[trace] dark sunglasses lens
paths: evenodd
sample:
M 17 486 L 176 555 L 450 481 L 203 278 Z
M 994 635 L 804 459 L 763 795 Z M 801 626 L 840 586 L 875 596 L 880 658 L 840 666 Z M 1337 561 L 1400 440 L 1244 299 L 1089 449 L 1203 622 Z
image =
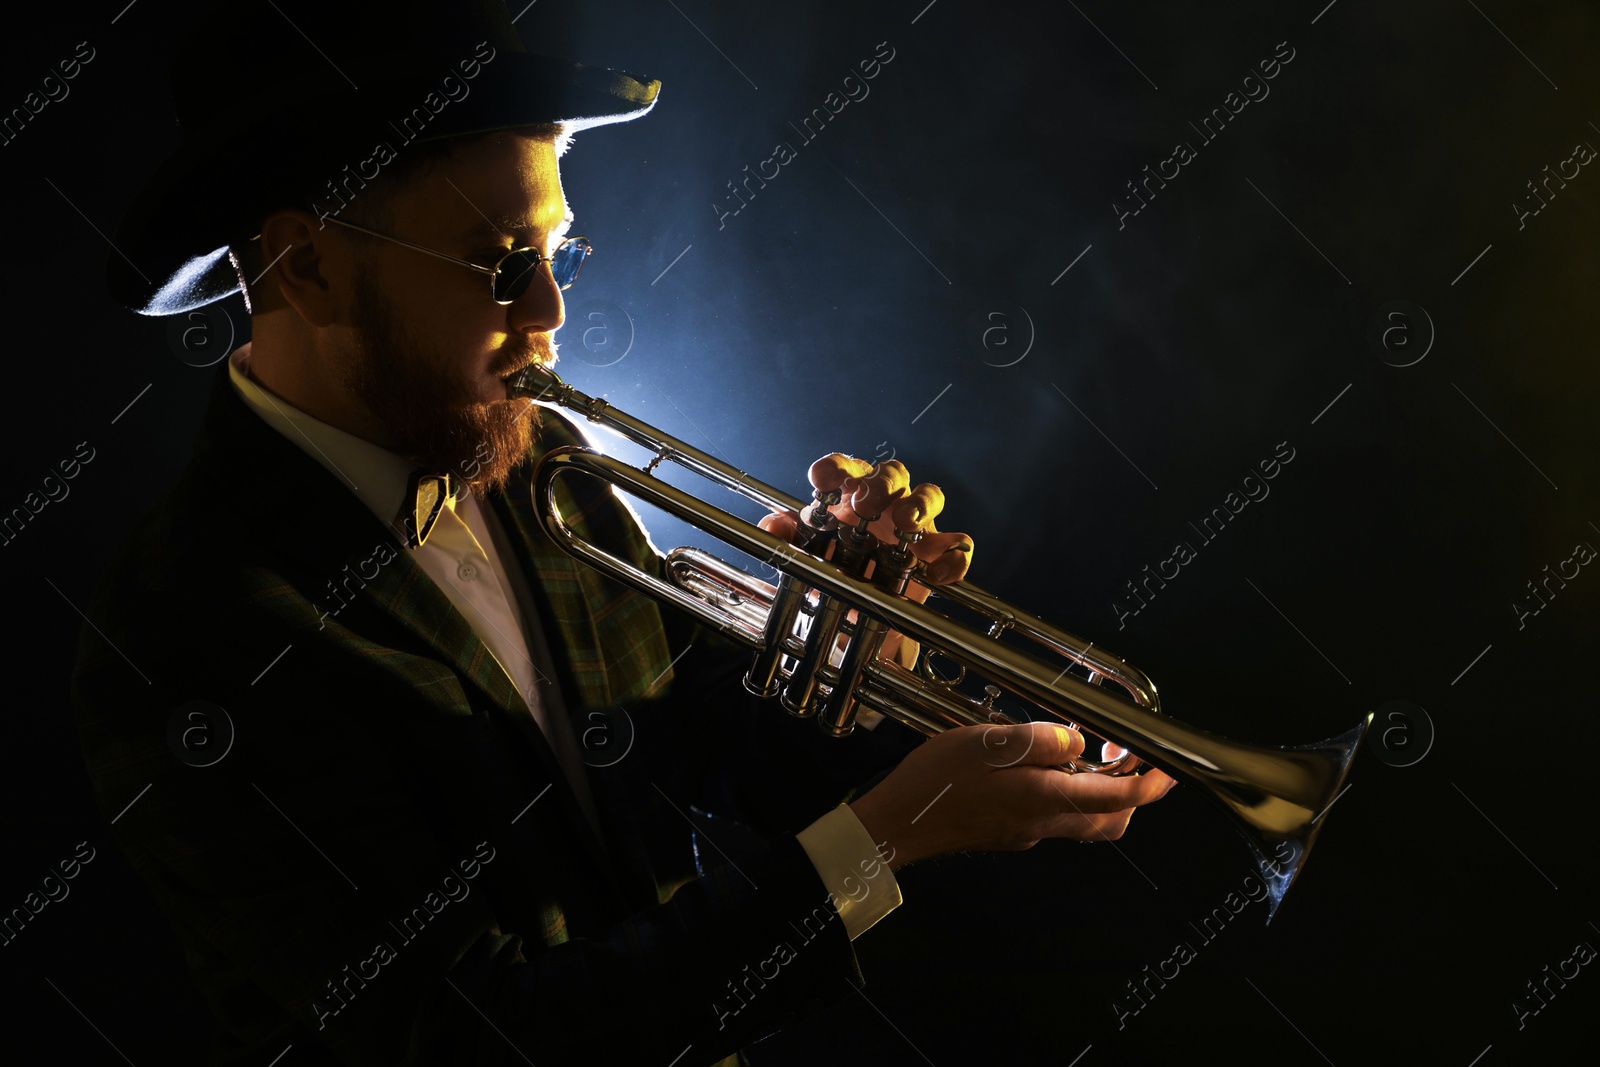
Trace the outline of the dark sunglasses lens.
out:
M 540 258 L 534 250 L 519 250 L 509 254 L 501 261 L 494 279 L 494 299 L 501 301 L 511 301 L 520 297 L 528 288 L 539 266 Z
M 592 248 L 586 239 L 577 238 L 568 240 L 558 247 L 552 258 L 552 273 L 558 285 L 564 289 L 571 285 L 576 279 L 585 260 Z

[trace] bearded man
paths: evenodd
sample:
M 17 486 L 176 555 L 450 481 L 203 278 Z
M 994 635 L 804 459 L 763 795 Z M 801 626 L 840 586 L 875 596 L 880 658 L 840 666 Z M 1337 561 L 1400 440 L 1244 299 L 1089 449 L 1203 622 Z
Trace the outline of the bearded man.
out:
M 994 734 L 969 726 L 923 742 L 893 722 L 837 740 L 743 692 L 738 648 L 565 556 L 541 529 L 528 489 L 535 463 L 549 448 L 585 442 L 575 426 L 511 393 L 510 375 L 554 360 L 563 299 L 593 248 L 576 231 L 557 162 L 576 131 L 645 115 L 661 91 L 658 81 L 525 53 L 502 2 L 297 4 L 282 0 L 199 22 L 172 70 L 185 145 L 140 192 L 115 236 L 108 277 L 116 298 L 144 314 L 186 314 L 244 288 L 252 336 L 219 367 L 192 461 L 108 564 L 82 632 L 72 689 L 76 722 L 100 810 L 175 931 L 216 1021 L 210 1062 L 265 1064 L 293 1044 L 296 1064 L 733 1063 L 748 1044 L 863 985 L 851 942 L 900 903 L 894 868 L 959 848 L 1025 848 L 1044 837 L 1113 838 L 1172 782 L 1159 772 L 1118 780 L 1055 769 L 1084 746 L 1075 731 L 1039 724 L 996 728 L 1017 759 L 993 760 Z M 875 467 L 837 455 L 818 464 L 816 480 L 842 492 L 837 518 L 877 517 L 874 533 L 915 530 L 928 583 L 959 580 L 972 540 L 934 528 L 944 498 L 893 463 Z M 561 490 L 562 515 L 579 532 L 658 574 L 662 565 L 631 512 L 607 489 L 576 484 Z M 239 93 L 217 95 L 208 69 L 223 55 Z M 747 825 L 760 834 L 734 857 L 732 842 Z M 797 515 L 764 523 L 792 532 Z

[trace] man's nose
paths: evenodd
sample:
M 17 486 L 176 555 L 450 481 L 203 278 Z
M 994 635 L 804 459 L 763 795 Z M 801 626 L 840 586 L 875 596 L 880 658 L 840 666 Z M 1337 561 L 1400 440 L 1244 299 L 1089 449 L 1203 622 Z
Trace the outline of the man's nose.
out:
M 518 332 L 551 333 L 559 329 L 564 322 L 564 304 L 562 293 L 551 272 L 550 263 L 546 261 L 539 264 L 526 290 L 508 306 L 512 328 Z

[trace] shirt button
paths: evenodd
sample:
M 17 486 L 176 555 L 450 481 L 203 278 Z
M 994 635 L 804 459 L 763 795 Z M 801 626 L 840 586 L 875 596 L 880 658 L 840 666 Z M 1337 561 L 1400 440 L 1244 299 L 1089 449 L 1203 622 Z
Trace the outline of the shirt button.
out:
M 458 567 L 458 576 L 464 581 L 472 581 L 476 579 L 478 572 L 476 567 L 471 561 L 463 561 Z

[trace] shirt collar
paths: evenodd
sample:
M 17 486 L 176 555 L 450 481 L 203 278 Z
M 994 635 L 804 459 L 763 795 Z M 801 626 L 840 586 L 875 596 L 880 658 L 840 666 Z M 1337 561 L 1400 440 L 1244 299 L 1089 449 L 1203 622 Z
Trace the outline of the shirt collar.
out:
M 349 488 L 384 524 L 391 527 L 404 506 L 410 475 L 417 465 L 399 454 L 326 423 L 306 413 L 262 387 L 249 376 L 251 342 L 244 343 L 229 356 L 229 380 L 242 399 L 272 427 L 303 450 Z M 454 508 L 454 500 L 447 496 L 446 506 Z

